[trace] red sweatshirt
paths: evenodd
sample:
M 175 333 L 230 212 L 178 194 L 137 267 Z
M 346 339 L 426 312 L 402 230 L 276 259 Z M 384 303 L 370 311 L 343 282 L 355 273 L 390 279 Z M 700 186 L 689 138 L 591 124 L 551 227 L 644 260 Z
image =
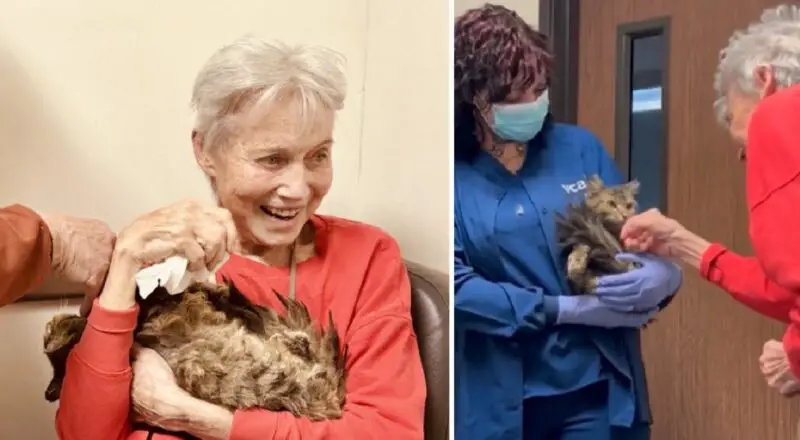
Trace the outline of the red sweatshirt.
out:
M 719 246 L 712 246 L 703 258 L 704 274 L 729 292 L 736 298 L 760 313 L 789 323 L 782 342 L 795 377 L 800 377 L 800 277 L 800 229 L 796 226 L 800 211 L 800 138 L 797 133 L 800 128 L 800 85 L 780 91 L 764 99 L 756 108 L 751 118 L 748 131 L 746 171 L 750 237 L 756 255 L 755 259 L 747 259 L 726 251 Z
M 345 413 L 341 420 L 314 422 L 285 413 L 260 410 L 235 412 L 230 440 L 280 440 L 367 439 L 417 440 L 423 438 L 424 407 L 426 391 L 422 367 L 410 313 L 410 287 L 407 273 L 396 242 L 377 228 L 333 217 L 314 217 L 313 221 L 316 227 L 316 256 L 298 265 L 296 294 L 319 323 L 326 323 L 329 310 L 348 350 L 348 373 Z M 148 433 L 141 431 L 133 432 L 129 418 L 131 375 L 129 359 L 137 313 L 136 309 L 120 312 L 105 310 L 95 302 L 82 338 L 70 355 L 56 420 L 58 436 L 63 440 L 144 440 Z M 271 291 L 288 292 L 288 268 L 269 267 L 235 254 L 220 270 L 217 278 L 228 277 L 255 303 L 281 307 Z M 177 437 L 155 434 L 152 439 L 169 439 Z

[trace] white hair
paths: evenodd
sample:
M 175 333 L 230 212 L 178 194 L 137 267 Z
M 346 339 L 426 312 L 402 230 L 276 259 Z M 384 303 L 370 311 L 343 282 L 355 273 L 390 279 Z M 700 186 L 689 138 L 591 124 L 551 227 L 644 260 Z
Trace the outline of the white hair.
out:
M 722 50 L 714 80 L 714 86 L 717 96 L 713 105 L 717 118 L 723 125 L 727 125 L 728 110 L 725 96 L 731 86 L 735 86 L 737 90 L 747 94 L 753 94 L 758 92 L 754 76 L 755 69 L 761 65 L 770 66 L 773 70 L 778 87 L 783 88 L 800 83 L 800 5 L 782 5 L 764 10 L 759 20 L 750 24 L 746 29 L 735 31 L 730 38 L 727 47 Z
M 251 36 L 245 36 L 219 49 L 203 66 L 196 78 L 191 102 L 196 114 L 194 130 L 204 138 L 204 147 L 216 144 L 229 122 L 245 108 L 267 110 L 278 100 L 288 97 L 297 101 L 299 123 L 307 129 L 314 123 L 319 110 L 341 110 L 346 96 L 345 59 L 343 55 L 326 47 L 307 45 L 289 45 L 279 41 L 267 41 Z

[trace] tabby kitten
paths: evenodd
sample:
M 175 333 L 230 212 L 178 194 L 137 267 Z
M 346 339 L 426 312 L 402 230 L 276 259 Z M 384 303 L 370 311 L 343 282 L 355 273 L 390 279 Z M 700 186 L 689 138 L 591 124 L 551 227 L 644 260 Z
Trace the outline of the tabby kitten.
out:
M 233 284 L 226 281 L 222 286 L 205 283 L 194 284 L 180 295 L 170 295 L 161 286 L 144 301 L 136 296 L 141 309 L 134 339 L 138 346 L 154 349 L 168 362 L 180 387 L 197 398 L 232 410 L 258 408 L 274 411 L 288 411 L 298 417 L 305 417 L 314 421 L 341 418 L 345 397 L 345 375 L 346 347 L 340 355 L 340 342 L 330 314 L 327 329 L 319 331 L 315 328 L 307 308 L 301 303 L 276 294 L 287 311 L 283 316 L 273 309 L 252 304 Z M 86 317 L 62 314 L 54 317 L 46 326 L 44 337 L 44 351 L 52 366 L 54 375 L 44 395 L 48 401 L 58 400 L 66 366 L 67 355 L 79 340 L 86 325 Z
M 583 203 L 568 205 L 564 215 L 558 214 L 556 218 L 558 242 L 566 257 L 567 278 L 572 290 L 578 293 L 593 293 L 599 276 L 626 272 L 637 267 L 637 263 L 617 260 L 616 255 L 624 250 L 619 237 L 624 221 L 636 213 L 637 206 L 636 197 L 640 184 L 636 181 L 612 187 L 606 187 L 598 175 L 594 175 L 587 181 Z

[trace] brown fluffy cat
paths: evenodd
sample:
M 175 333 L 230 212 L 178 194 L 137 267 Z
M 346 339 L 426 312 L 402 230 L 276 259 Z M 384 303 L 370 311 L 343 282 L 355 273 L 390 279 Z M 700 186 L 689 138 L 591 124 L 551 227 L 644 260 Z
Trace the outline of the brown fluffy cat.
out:
M 234 410 L 238 409 L 261 408 L 273 411 L 288 411 L 296 416 L 316 420 L 341 418 L 344 403 L 346 346 L 341 354 L 339 338 L 330 315 L 327 330 L 317 331 L 307 309 L 302 303 L 288 299 L 275 292 L 287 312 L 283 316 L 273 309 L 254 305 L 230 283 L 221 286 L 205 283 L 194 284 L 180 295 L 170 295 L 160 287 L 145 300 L 138 299 L 140 310 L 135 339 L 137 345 L 153 349 L 164 357 L 174 372 L 178 385 L 196 398 Z M 54 376 L 44 395 L 48 401 L 58 400 L 66 366 L 67 355 L 79 340 L 86 325 L 86 318 L 75 315 L 57 315 L 47 324 L 44 337 L 44 351 L 53 366 Z
M 624 221 L 635 213 L 637 208 L 636 197 L 640 183 L 636 181 L 608 188 L 596 174 L 587 181 L 583 203 L 568 206 L 564 215 L 557 214 L 557 232 L 559 244 L 566 257 L 567 278 L 573 291 L 577 293 L 593 293 L 598 276 L 627 272 L 636 267 L 636 263 L 616 260 L 616 255 L 623 251 L 619 236 Z

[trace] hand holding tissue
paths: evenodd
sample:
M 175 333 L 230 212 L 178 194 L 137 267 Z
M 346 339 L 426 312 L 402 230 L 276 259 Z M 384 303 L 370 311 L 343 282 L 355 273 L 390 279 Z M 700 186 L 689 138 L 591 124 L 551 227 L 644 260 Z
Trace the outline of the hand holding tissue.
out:
M 157 287 L 162 286 L 171 294 L 179 293 L 194 282 L 211 280 L 216 268 L 220 267 L 231 252 L 236 252 L 238 248 L 238 234 L 230 212 L 220 207 L 191 200 L 181 202 L 150 212 L 139 217 L 118 233 L 113 253 L 111 267 L 99 302 L 108 310 L 125 310 L 136 304 L 135 289 L 131 288 L 130 282 L 133 275 L 142 299 L 150 295 Z M 86 301 L 95 301 L 93 297 Z
M 187 258 L 180 256 L 173 256 L 160 263 L 153 265 L 141 270 L 135 275 L 135 279 L 141 299 L 146 299 L 156 288 L 160 286 L 165 288 L 169 294 L 174 295 L 184 291 L 191 283 L 206 281 L 214 283 L 216 269 L 222 265 L 227 258 L 225 258 L 213 271 L 206 268 L 196 271 L 187 271 L 189 262 Z

